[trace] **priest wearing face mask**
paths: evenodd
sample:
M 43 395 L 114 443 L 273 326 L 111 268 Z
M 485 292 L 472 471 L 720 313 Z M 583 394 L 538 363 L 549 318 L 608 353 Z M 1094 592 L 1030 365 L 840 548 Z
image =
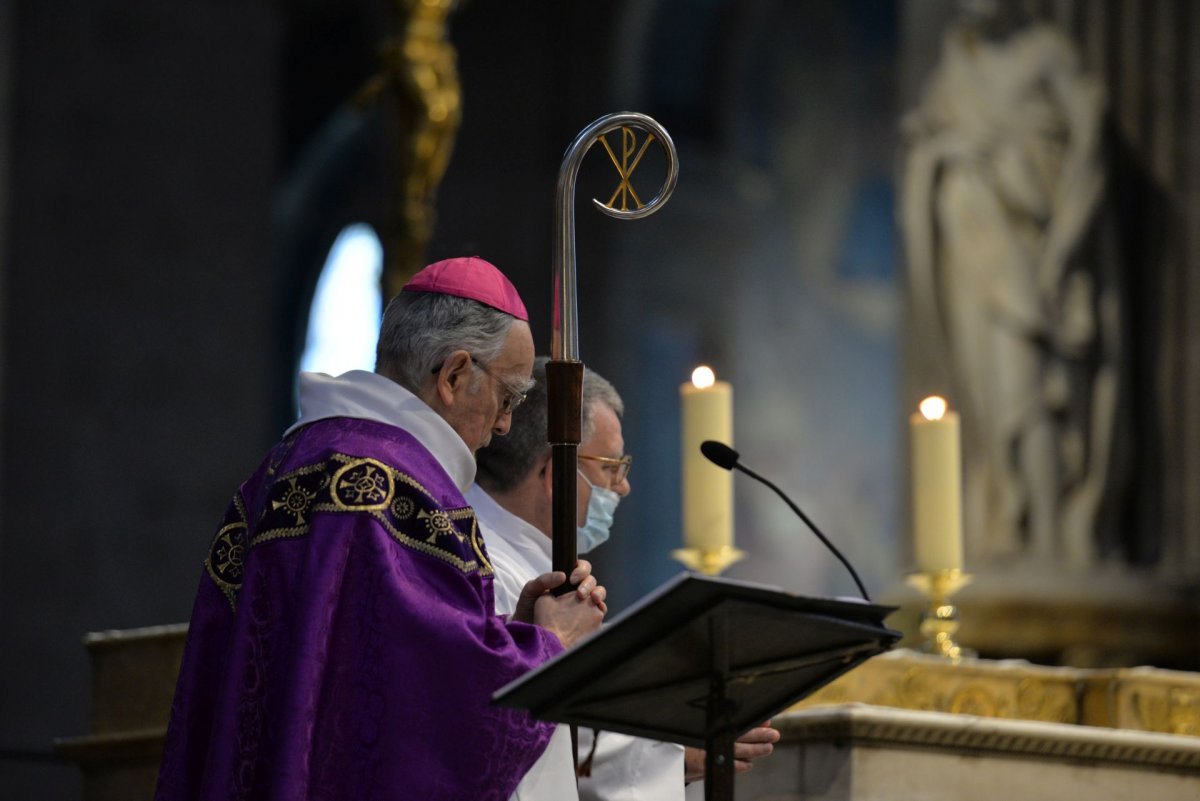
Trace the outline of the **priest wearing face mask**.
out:
M 495 572 L 495 600 L 497 614 L 512 613 L 522 587 L 530 578 L 550 571 L 552 542 L 552 455 L 547 439 L 546 357 L 536 358 L 532 373 L 533 384 L 519 410 L 514 413 L 509 434 L 477 452 L 476 483 L 465 495 L 476 513 Z M 682 801 L 686 782 L 703 778 L 704 751 L 615 733 L 579 730 L 579 796 L 582 801 Z M 618 502 L 630 492 L 629 474 L 632 458 L 625 454 L 620 418 L 625 406 L 612 384 L 593 371 L 585 369 L 582 399 L 582 439 L 578 449 L 578 553 L 585 554 L 607 541 Z M 561 785 L 562 775 L 575 773 L 575 765 L 549 749 L 532 769 L 516 795 L 524 801 L 559 800 L 562 796 L 539 792 L 529 785 L 545 776 L 545 786 Z M 759 727 L 744 735 L 734 748 L 738 771 L 748 770 L 752 760 L 769 754 L 779 735 L 774 729 Z

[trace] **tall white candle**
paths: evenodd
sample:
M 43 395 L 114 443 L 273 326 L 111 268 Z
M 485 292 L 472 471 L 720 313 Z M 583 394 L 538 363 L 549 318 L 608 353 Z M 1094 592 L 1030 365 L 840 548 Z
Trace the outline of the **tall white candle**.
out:
M 915 567 L 920 573 L 962 568 L 961 454 L 958 414 L 948 411 L 945 399 L 932 395 L 919 404 L 920 411 L 910 418 L 913 496 L 913 530 Z
M 732 389 L 729 383 L 716 380 L 712 369 L 701 366 L 693 372 L 692 381 L 680 386 L 682 414 L 682 494 L 684 543 L 686 547 L 709 551 L 716 551 L 733 544 L 733 501 L 731 472 L 709 462 L 700 452 L 700 443 L 709 439 L 732 445 Z

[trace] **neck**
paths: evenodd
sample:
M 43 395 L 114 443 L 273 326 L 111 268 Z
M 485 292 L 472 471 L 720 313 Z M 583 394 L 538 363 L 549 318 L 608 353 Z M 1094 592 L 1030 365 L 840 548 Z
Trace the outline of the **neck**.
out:
M 526 481 L 504 493 L 485 488 L 489 495 L 506 511 L 538 528 L 546 536 L 551 538 L 550 513 L 543 501 L 543 495 L 537 482 Z

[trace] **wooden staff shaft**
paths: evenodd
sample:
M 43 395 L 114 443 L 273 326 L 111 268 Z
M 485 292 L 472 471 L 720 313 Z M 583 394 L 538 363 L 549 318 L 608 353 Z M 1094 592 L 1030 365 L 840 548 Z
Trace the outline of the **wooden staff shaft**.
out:
M 582 393 L 584 366 L 582 362 L 571 360 L 550 360 L 546 366 L 548 413 L 548 438 L 552 451 L 552 485 L 553 495 L 552 518 L 552 569 L 565 572 L 569 576 L 577 560 L 577 455 L 582 433 Z M 556 593 L 562 594 L 573 589 L 567 582 Z

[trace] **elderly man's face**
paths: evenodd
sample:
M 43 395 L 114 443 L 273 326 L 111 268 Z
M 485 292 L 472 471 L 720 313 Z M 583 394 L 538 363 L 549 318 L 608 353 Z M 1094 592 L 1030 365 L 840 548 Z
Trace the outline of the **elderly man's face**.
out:
M 580 457 L 591 456 L 617 461 L 624 456 L 624 444 L 620 420 L 612 408 L 603 403 L 596 403 L 592 409 L 593 433 L 581 443 L 578 452 Z M 579 458 L 578 468 L 593 486 L 611 489 L 624 498 L 630 491 L 631 487 L 627 477 L 623 476 L 617 481 L 619 470 L 613 462 L 605 462 L 592 459 Z M 587 518 L 587 508 L 591 495 L 591 490 L 586 481 L 578 480 L 577 500 L 578 504 L 577 525 L 584 526 Z
M 489 443 L 493 433 L 502 435 L 508 432 L 511 424 L 511 412 L 507 411 L 505 400 L 510 394 L 510 387 L 521 389 L 528 388 L 534 357 L 534 349 L 530 328 L 526 322 L 518 320 L 513 323 L 500 354 L 490 363 L 478 365 L 480 376 L 473 390 L 469 389 L 448 421 L 473 452 Z

